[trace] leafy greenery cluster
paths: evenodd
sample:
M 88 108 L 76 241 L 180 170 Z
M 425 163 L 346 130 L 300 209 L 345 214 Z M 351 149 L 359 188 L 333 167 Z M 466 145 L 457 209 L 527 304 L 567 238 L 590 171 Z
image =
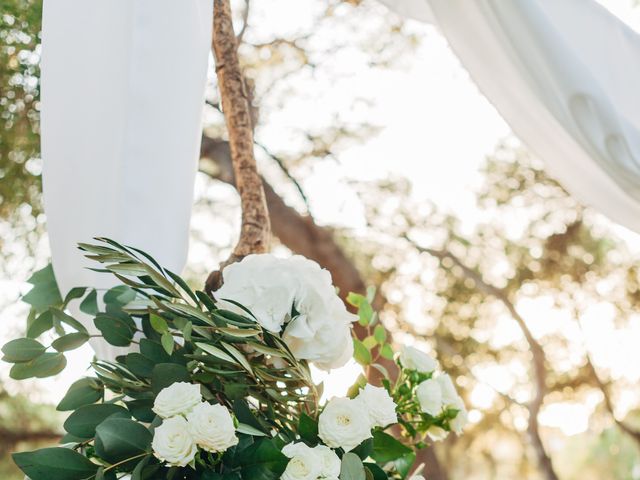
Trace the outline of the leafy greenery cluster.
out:
M 9 375 L 16 380 L 56 375 L 66 367 L 65 352 L 79 347 L 96 336 L 117 347 L 132 347 L 112 362 L 96 359 L 91 364 L 96 375 L 76 380 L 58 406 L 59 411 L 71 412 L 64 424 L 66 432 L 61 446 L 14 454 L 15 463 L 33 480 L 117 479 L 129 473 L 132 479 L 178 479 L 273 480 L 279 478 L 289 462 L 280 449 L 289 442 L 302 441 L 311 446 L 318 445 L 321 386 L 313 383 L 308 362 L 296 359 L 280 336 L 263 329 L 245 308 L 243 316 L 217 307 L 213 299 L 201 291 L 194 291 L 177 275 L 163 268 L 143 251 L 103 238 L 100 245 L 80 244 L 87 257 L 103 264 L 99 270 L 114 274 L 122 283 L 101 295 L 92 288 L 75 288 L 62 298 L 49 265 L 29 279 L 33 287 L 24 299 L 31 307 L 26 337 L 10 341 L 3 348 L 3 360 L 14 364 Z M 414 386 L 429 375 L 401 371 L 395 382 L 386 368 L 374 360 L 393 358 L 393 351 L 371 308 L 370 297 L 352 294 L 348 298 L 358 309 L 360 324 L 371 333 L 362 342 L 355 340 L 355 357 L 361 364 L 377 368 L 383 376 L 381 382 L 407 413 L 401 422 L 406 441 L 400 441 L 378 427 L 371 437 L 351 452 L 337 451 L 342 460 L 341 480 L 376 480 L 406 477 L 416 458 L 414 447 L 422 447 L 424 434 L 433 424 L 447 429 L 448 412 L 436 418 L 420 412 L 413 393 Z M 157 393 L 176 382 L 199 383 L 205 401 L 224 405 L 235 415 L 239 443 L 222 454 L 198 453 L 195 468 L 166 466 L 154 457 L 151 448 L 153 430 L 163 422 L 152 410 Z M 79 311 L 91 316 L 98 333 L 93 334 L 66 310 L 71 301 L 80 299 Z M 47 345 L 39 340 L 47 331 L 54 340 Z M 355 397 L 364 377 L 360 378 L 350 393 Z

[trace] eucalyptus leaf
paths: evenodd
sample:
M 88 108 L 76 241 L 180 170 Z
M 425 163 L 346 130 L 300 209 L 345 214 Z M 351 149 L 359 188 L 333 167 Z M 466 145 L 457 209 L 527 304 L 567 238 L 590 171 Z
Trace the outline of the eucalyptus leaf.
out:
M 129 417 L 129 413 L 124 407 L 114 404 L 99 404 L 85 405 L 79 408 L 70 415 L 64 423 L 64 430 L 78 437 L 87 439 L 93 437 L 97 426 L 107 418 L 117 414 L 124 418 Z
M 342 457 L 339 480 L 366 480 L 366 476 L 364 466 L 360 458 L 355 453 L 347 452 Z
M 26 452 L 16 453 L 12 455 L 14 461 L 19 468 L 32 480 L 74 480 L 90 478 L 97 473 L 98 465 L 92 462 L 84 456 L 70 449 L 58 447 L 46 448 L 30 452 Z
M 2 347 L 3 356 L 2 360 L 6 362 L 13 363 L 28 362 L 34 359 L 44 353 L 47 348 L 39 342 L 29 338 L 21 338 L 10 341 Z
M 67 411 L 74 410 L 84 405 L 92 404 L 102 398 L 103 392 L 103 388 L 101 384 L 97 379 L 87 377 L 74 382 L 70 387 L 65 395 L 56 408 L 60 411 Z
M 20 380 L 33 377 L 42 378 L 53 376 L 59 373 L 65 368 L 67 363 L 66 359 L 62 353 L 46 352 L 28 362 L 15 364 L 10 371 L 10 377 L 16 380 Z

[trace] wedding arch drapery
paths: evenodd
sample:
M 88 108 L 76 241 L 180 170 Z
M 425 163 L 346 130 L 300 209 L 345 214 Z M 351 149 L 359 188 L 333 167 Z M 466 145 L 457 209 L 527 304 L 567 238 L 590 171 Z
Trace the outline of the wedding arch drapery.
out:
M 93 236 L 106 236 L 146 250 L 174 272 L 181 272 L 186 260 L 190 216 L 201 131 L 201 119 L 211 38 L 212 2 L 207 0 L 45 0 L 43 8 L 43 28 L 41 117 L 44 201 L 55 276 L 63 293 L 75 286 L 111 287 L 114 282 L 110 276 L 85 269 L 88 263 L 76 248 L 76 243 L 90 241 Z M 91 343 L 100 358 L 111 358 L 117 350 L 101 341 Z M 86 318 L 87 327 L 93 330 L 90 319 Z
M 584 203 L 591 205 L 615 221 L 635 231 L 640 231 L 640 94 L 640 36 L 593 0 L 380 0 L 404 16 L 436 24 L 445 36 L 451 47 L 480 89 L 510 125 L 518 137 L 545 162 L 548 172 Z

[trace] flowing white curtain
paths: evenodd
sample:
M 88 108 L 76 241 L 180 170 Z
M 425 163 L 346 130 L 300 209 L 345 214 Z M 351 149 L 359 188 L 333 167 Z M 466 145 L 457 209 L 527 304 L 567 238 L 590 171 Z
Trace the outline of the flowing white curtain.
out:
M 76 248 L 76 243 L 90 241 L 93 236 L 105 236 L 146 250 L 174 272 L 181 272 L 186 259 L 193 188 L 201 136 L 201 119 L 211 38 L 212 0 L 45 0 L 43 11 L 42 86 L 41 111 L 44 203 L 55 274 L 63 294 L 74 286 L 111 287 L 114 282 L 109 275 L 96 273 L 86 269 L 88 263 Z M 102 342 L 92 342 L 99 357 L 111 358 L 116 350 Z M 93 330 L 90 319 L 80 317 Z
M 593 0 L 381 0 L 389 7 L 406 16 L 435 23 L 446 37 L 451 47 L 480 89 L 498 110 L 515 132 L 545 163 L 548 171 L 580 200 L 596 208 L 615 221 L 633 230 L 640 231 L 640 71 L 640 36 Z

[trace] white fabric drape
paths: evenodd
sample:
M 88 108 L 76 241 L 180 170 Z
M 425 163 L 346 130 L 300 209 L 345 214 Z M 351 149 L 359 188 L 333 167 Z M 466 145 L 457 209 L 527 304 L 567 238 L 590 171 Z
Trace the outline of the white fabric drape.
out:
M 108 275 L 96 273 L 84 268 L 89 264 L 76 248 L 76 243 L 90 241 L 93 236 L 105 236 L 146 250 L 173 271 L 180 272 L 185 264 L 195 174 L 201 135 L 201 119 L 211 37 L 212 1 L 206 0 L 45 0 L 43 10 L 42 83 L 41 111 L 44 203 L 55 274 L 63 294 L 74 286 L 111 287 L 115 281 Z M 98 357 L 111 358 L 116 350 L 101 342 L 93 342 Z M 92 330 L 90 319 L 82 318 Z
M 615 221 L 633 230 L 640 231 L 640 94 L 640 36 L 592 0 L 381 0 L 388 6 L 407 16 L 435 23 L 447 38 L 451 47 L 480 89 L 498 110 L 519 137 L 545 162 L 548 172 L 584 203 L 591 205 Z

